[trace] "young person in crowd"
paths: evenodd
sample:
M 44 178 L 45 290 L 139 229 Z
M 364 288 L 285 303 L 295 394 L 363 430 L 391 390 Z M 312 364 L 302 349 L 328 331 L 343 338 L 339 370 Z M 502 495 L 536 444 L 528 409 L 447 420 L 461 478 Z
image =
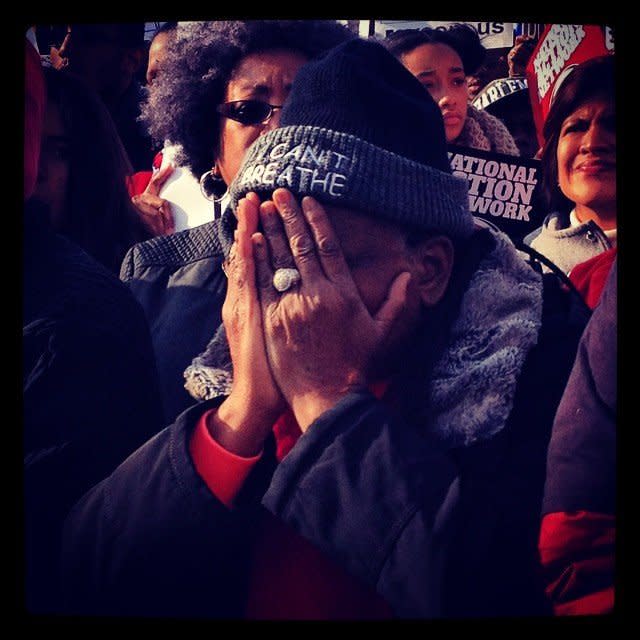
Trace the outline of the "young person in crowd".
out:
M 175 168 L 168 164 L 165 155 L 173 153 L 173 145 L 168 141 L 160 141 L 164 146 L 154 157 L 152 165 L 149 169 L 135 172 L 128 181 L 128 189 L 134 206 L 138 211 L 142 222 L 153 236 L 169 234 L 176 230 L 176 213 L 171 202 L 159 195 L 163 187 Z M 153 90 L 153 84 L 168 54 L 169 45 L 177 30 L 178 22 L 164 22 L 154 33 L 149 46 L 146 73 L 146 87 L 147 93 Z M 195 195 L 197 205 L 203 206 L 209 203 L 202 197 L 198 183 L 191 177 L 186 186 L 192 199 Z
M 131 172 L 131 166 L 109 113 L 95 93 L 77 77 L 45 67 L 44 71 L 47 93 L 47 99 L 41 146 L 38 179 L 33 196 L 47 207 L 53 228 L 79 245 L 97 260 L 116 274 L 127 251 L 135 244 L 150 238 L 151 234 L 146 230 L 130 200 L 126 185 L 127 178 Z
M 150 42 L 148 53 L 147 67 L 145 75 L 147 86 L 151 86 L 161 68 L 168 53 L 169 42 L 175 34 L 178 22 L 170 21 L 162 24 L 155 32 Z
M 467 78 L 478 70 L 484 59 L 486 52 L 476 31 L 468 25 L 456 24 L 446 30 L 428 28 L 393 31 L 382 42 L 422 84 L 430 93 L 441 109 L 448 143 L 465 147 L 519 156 L 519 150 L 506 126 L 497 118 L 470 105 Z

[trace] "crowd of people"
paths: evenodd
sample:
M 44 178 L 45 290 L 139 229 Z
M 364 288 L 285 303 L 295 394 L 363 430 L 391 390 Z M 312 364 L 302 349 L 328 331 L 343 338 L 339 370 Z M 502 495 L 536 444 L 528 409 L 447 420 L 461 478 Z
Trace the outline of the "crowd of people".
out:
M 41 56 L 30 31 L 25 46 L 23 309 L 24 602 L 28 615 L 190 619 L 313 620 L 545 618 L 616 613 L 617 245 L 615 55 L 596 57 L 577 65 L 558 88 L 546 118 L 540 149 L 530 109 L 519 121 L 474 105 L 470 82 L 487 55 L 478 33 L 467 25 L 405 30 L 364 38 L 334 19 L 164 22 L 144 47 L 144 23 L 65 25 L 59 44 Z M 521 242 L 478 223 L 470 211 L 467 180 L 452 173 L 449 146 L 539 159 L 547 209 L 543 224 Z M 520 37 L 508 57 L 510 76 L 521 77 L 535 41 Z

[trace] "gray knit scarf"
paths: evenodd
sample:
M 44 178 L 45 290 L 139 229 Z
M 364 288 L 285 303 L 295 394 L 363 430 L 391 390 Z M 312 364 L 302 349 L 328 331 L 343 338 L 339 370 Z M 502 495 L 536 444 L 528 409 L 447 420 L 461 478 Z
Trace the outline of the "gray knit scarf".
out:
M 520 156 L 520 152 L 511 134 L 502 121 L 489 113 L 469 105 L 467 111 L 467 117 L 462 131 L 452 144 L 459 146 L 487 151 L 491 151 L 508 155 Z
M 462 298 L 459 314 L 451 331 L 448 344 L 432 372 L 432 381 L 425 381 L 433 432 L 446 446 L 467 446 L 493 436 L 505 426 L 513 405 L 517 380 L 527 355 L 537 341 L 542 315 L 542 277 L 525 263 L 507 236 L 501 233 L 494 233 L 496 244 L 494 249 L 482 259 Z M 232 381 L 232 366 L 223 325 L 221 325 L 206 348 L 185 371 L 185 387 L 194 398 L 202 400 L 229 393 Z

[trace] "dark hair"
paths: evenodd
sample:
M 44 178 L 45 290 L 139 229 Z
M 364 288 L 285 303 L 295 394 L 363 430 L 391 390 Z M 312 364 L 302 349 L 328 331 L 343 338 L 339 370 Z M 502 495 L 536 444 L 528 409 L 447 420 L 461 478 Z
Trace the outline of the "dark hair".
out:
M 392 32 L 380 42 L 399 60 L 403 55 L 412 51 L 423 44 L 444 44 L 452 48 L 460 57 L 466 75 L 474 74 L 481 66 L 486 56 L 486 50 L 482 44 L 476 30 L 468 24 L 457 23 L 446 29 L 426 27 L 419 29 L 405 29 Z
M 484 110 L 502 121 L 506 126 L 518 147 L 521 158 L 534 158 L 539 149 L 539 143 L 529 94 L 526 88 L 503 97 L 488 105 Z
M 252 53 L 278 48 L 289 49 L 302 54 L 310 59 L 350 38 L 356 37 L 348 28 L 333 20 L 251 20 L 247 21 L 220 21 L 180 23 L 168 49 L 169 54 L 163 70 L 142 108 L 142 118 L 154 140 L 160 144 L 167 140 L 182 147 L 182 160 L 197 178 L 213 167 L 219 145 L 220 116 L 216 114 L 215 106 L 222 102 L 232 72 L 241 59 Z
M 36 30 L 36 37 L 38 44 L 39 50 L 45 53 L 49 52 L 50 47 L 54 47 L 59 48 L 62 44 L 67 34 L 68 28 L 68 24 L 38 24 Z
M 145 22 L 121 23 L 71 23 L 72 40 L 88 42 L 106 40 L 114 42 L 124 47 L 128 47 L 135 48 L 144 46 Z
M 48 103 L 57 105 L 69 140 L 69 160 L 68 207 L 64 217 L 64 225 L 60 232 L 73 240 L 90 254 L 113 271 L 119 273 L 120 266 L 127 249 L 135 243 L 149 238 L 150 234 L 144 229 L 131 203 L 126 184 L 127 177 L 133 172 L 128 157 L 109 113 L 99 97 L 79 78 L 70 73 L 63 73 L 50 68 L 44 68 Z
M 541 156 L 544 195 L 550 210 L 566 213 L 575 206 L 561 191 L 558 184 L 557 150 L 562 124 L 567 117 L 583 104 L 599 97 L 605 97 L 615 104 L 615 82 L 614 73 L 615 61 L 613 55 L 605 55 L 588 60 L 576 66 L 563 81 L 552 101 L 543 129 L 544 144 Z

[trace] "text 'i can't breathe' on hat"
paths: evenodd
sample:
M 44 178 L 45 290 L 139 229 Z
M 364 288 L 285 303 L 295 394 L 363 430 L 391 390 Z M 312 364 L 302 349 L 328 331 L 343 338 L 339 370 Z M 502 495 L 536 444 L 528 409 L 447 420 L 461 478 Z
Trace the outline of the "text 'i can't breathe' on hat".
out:
M 240 198 L 252 190 L 267 198 L 277 187 L 286 187 L 298 196 L 311 195 L 324 203 L 355 209 L 367 215 L 457 236 L 466 236 L 473 230 L 473 219 L 468 209 L 467 181 L 451 175 L 442 115 L 435 102 L 413 75 L 380 44 L 355 38 L 340 45 L 300 68 L 281 114 L 280 127 L 258 138 L 249 150 L 238 175 L 230 187 L 231 205 L 234 210 Z

